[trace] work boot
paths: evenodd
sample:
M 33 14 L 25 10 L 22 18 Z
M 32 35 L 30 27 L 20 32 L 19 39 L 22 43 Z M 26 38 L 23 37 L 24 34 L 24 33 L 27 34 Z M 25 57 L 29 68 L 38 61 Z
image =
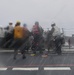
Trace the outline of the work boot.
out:
M 22 59 L 26 59 L 26 56 L 22 56 Z
M 16 60 L 16 57 L 12 58 L 15 60 Z

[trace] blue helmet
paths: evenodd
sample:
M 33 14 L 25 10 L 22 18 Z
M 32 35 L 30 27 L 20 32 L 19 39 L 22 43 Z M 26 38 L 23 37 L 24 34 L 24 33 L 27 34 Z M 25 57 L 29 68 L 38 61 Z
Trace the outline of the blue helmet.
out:
M 35 25 L 39 25 L 39 22 L 37 21 L 36 20 Z
M 28 25 L 24 23 L 23 26 L 26 27 Z

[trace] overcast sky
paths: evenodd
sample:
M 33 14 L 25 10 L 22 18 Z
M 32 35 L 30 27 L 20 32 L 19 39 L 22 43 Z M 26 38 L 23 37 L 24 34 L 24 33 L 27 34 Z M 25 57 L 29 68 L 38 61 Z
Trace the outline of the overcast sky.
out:
M 46 29 L 51 27 L 51 23 L 54 22 L 55 22 L 58 27 L 63 28 L 64 28 L 65 32 L 68 36 L 69 33 L 69 35 L 73 33 L 74 33 L 74 0 L 0 0 L 0 25 L 3 26 L 7 26 L 9 22 L 10 21 L 11 21 L 15 24 L 16 21 L 18 20 L 22 22 L 22 23 L 26 23 L 28 25 L 29 29 L 32 27 L 35 21 L 39 21 L 40 25 L 44 28 Z

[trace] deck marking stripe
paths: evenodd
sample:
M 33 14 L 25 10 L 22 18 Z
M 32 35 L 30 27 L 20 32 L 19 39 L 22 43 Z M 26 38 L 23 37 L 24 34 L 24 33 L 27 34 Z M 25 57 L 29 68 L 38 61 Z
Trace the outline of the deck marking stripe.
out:
M 71 70 L 71 68 L 69 67 L 44 67 L 44 70 Z
M 0 68 L 0 70 L 7 70 L 7 68 Z
M 30 70 L 28 71 L 33 70 L 39 70 L 39 68 L 35 67 L 37 68 L 14 68 L 11 70 Z

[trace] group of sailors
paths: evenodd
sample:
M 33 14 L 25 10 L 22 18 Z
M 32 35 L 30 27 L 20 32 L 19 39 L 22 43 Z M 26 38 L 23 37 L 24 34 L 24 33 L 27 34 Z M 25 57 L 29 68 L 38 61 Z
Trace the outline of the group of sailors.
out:
M 26 58 L 25 53 L 26 48 L 27 50 L 31 47 L 33 53 L 32 54 L 32 55 L 36 55 L 36 51 L 39 50 L 40 52 L 41 54 L 42 52 L 42 44 L 45 42 L 47 45 L 49 51 L 51 47 L 51 43 L 53 40 L 53 44 L 54 42 L 56 52 L 60 55 L 61 54 L 61 50 L 62 40 L 61 42 L 62 38 L 61 39 L 62 35 L 61 37 L 60 27 L 59 29 L 54 22 L 51 26 L 52 27 L 50 31 L 48 32 L 46 41 L 45 41 L 43 36 L 44 30 L 43 29 L 39 24 L 39 22 L 35 22 L 35 23 L 32 28 L 32 31 L 29 31 L 26 24 L 23 24 L 23 26 L 21 26 L 21 22 L 19 21 L 17 21 L 15 25 L 15 27 L 13 27 L 13 23 L 11 22 L 10 22 L 8 27 L 5 29 L 7 29 L 6 36 L 8 36 L 8 38 L 6 39 L 12 38 L 15 40 L 11 42 L 15 44 L 10 45 L 14 47 L 14 57 L 13 57 L 15 60 L 18 53 L 18 50 L 20 50 L 22 55 L 22 58 L 25 59 Z

